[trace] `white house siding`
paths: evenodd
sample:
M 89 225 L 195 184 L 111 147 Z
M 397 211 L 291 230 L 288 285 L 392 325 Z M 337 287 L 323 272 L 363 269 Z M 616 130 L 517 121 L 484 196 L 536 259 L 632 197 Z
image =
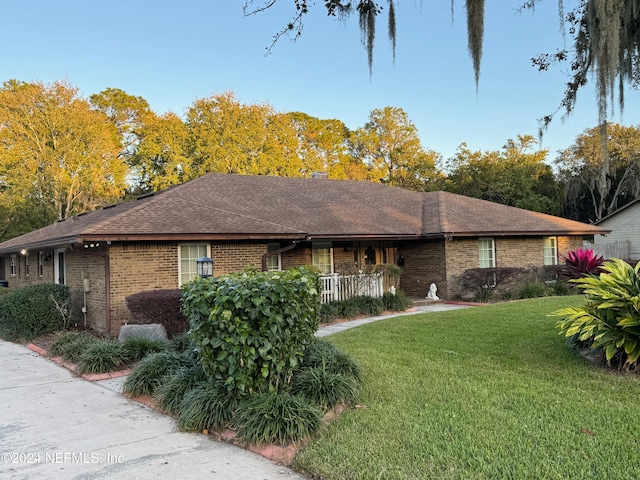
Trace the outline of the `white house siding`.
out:
M 601 235 L 595 235 L 594 240 L 594 245 L 596 253 L 604 255 L 608 251 L 617 251 L 621 252 L 625 250 L 625 242 L 628 242 L 630 259 L 640 260 L 640 202 L 637 202 L 600 221 L 597 226 L 612 230 L 611 233 L 605 236 Z

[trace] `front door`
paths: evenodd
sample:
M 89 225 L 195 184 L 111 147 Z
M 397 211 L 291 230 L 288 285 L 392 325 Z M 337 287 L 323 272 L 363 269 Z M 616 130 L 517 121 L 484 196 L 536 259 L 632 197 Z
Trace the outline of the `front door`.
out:
M 61 249 L 59 250 L 55 250 L 54 255 L 54 265 L 55 283 L 63 285 L 66 284 L 65 249 Z

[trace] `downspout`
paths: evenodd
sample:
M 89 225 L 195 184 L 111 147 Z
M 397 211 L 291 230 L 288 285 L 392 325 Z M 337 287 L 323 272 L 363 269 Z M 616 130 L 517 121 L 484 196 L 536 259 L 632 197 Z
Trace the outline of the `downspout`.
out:
M 262 257 L 262 270 L 263 272 L 267 271 L 267 261 L 270 256 L 277 255 L 295 248 L 299 242 L 294 240 L 292 244 L 282 248 L 265 253 Z

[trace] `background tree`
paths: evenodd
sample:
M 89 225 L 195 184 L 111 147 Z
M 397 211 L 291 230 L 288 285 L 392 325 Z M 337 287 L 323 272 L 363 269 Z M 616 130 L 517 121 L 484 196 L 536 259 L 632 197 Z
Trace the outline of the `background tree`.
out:
M 24 83 L 13 80 L 5 83 L 0 91 L 0 180 L 5 204 L 9 207 L 9 214 L 2 215 L 5 222 L 11 222 L 20 217 L 20 211 L 32 207 L 38 219 L 36 227 L 118 200 L 123 192 L 127 168 L 124 162 L 117 157 L 119 146 L 114 127 L 103 113 L 92 109 L 88 102 L 78 97 L 77 89 L 63 82 L 58 82 L 48 85 L 41 83 Z M 8 231 L 6 223 L 3 230 Z
M 194 177 L 209 172 L 261 175 L 300 176 L 303 166 L 297 154 L 298 147 L 296 133 L 287 115 L 275 113 L 269 105 L 243 105 L 230 93 L 225 93 L 198 100 L 188 109 L 185 122 L 188 129 L 192 164 L 190 176 Z
M 130 162 L 132 169 L 130 176 L 133 183 L 131 187 L 134 192 L 141 193 L 161 190 L 182 183 L 192 177 L 192 161 L 189 155 L 189 131 L 180 117 L 171 112 L 160 116 L 152 115 L 147 116 L 144 123 L 137 132 L 139 142 L 131 158 Z
M 640 197 L 640 130 L 636 127 L 626 127 L 615 124 L 608 124 L 606 128 L 607 136 L 608 153 L 604 152 L 600 127 L 588 129 L 578 136 L 574 144 L 562 152 L 556 160 L 560 178 L 566 187 L 563 214 L 569 217 L 583 221 L 597 221 L 633 200 Z
M 370 113 L 368 122 L 361 128 L 355 131 L 351 139 L 354 157 L 362 159 L 369 169 L 369 180 L 421 191 L 433 190 L 439 177 L 439 173 L 436 168 L 436 163 L 440 157 L 436 152 L 425 149 L 422 145 L 416 128 L 401 108 L 388 106 L 382 109 L 375 109 Z
M 533 136 L 519 136 L 517 140 L 508 140 L 501 151 L 471 151 L 462 143 L 455 156 L 446 163 L 447 179 L 445 183 L 445 190 L 464 195 L 526 209 L 552 214 L 557 214 L 560 204 L 560 189 L 550 166 L 545 163 L 548 151 L 535 149 L 537 142 Z
M 351 156 L 350 137 L 351 133 L 342 121 L 333 119 L 323 120 L 311 116 L 301 112 L 294 112 L 289 114 L 290 119 L 297 134 L 298 142 L 298 149 L 297 153 L 303 164 L 302 175 L 308 177 L 314 172 L 322 171 L 327 173 L 330 178 L 363 180 L 367 180 L 367 169 L 363 162 Z
M 94 94 L 89 97 L 89 101 L 94 108 L 103 112 L 116 127 L 117 137 L 121 144 L 121 150 L 120 155 L 129 160 L 135 153 L 138 145 L 140 130 L 144 127 L 145 123 L 153 114 L 147 101 L 141 97 L 131 95 L 120 89 L 114 88 L 108 88 L 98 94 Z

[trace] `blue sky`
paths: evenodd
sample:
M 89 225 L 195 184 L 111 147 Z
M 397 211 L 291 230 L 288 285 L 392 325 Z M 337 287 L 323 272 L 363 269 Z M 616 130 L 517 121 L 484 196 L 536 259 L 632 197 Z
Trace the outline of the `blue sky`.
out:
M 380 23 L 375 48 L 373 74 L 370 78 L 356 16 L 343 23 L 326 18 L 322 0 L 318 0 L 307 19 L 302 37 L 293 43 L 284 36 L 266 56 L 272 37 L 291 18 L 293 0 L 281 0 L 270 11 L 249 17 L 243 16 L 243 0 L 101 0 L 35 0 L 3 4 L 3 27 L 0 31 L 0 80 L 49 81 L 64 80 L 77 87 L 84 97 L 111 87 L 145 98 L 157 114 L 171 110 L 181 115 L 196 99 L 231 90 L 244 103 L 268 103 L 278 111 L 301 111 L 320 118 L 340 118 L 351 130 L 363 126 L 371 110 L 387 106 L 402 107 L 416 126 L 424 146 L 450 158 L 464 141 L 471 150 L 496 150 L 519 134 L 537 135 L 537 119 L 557 109 L 567 77 L 560 71 L 540 73 L 531 66 L 530 57 L 564 47 L 555 0 L 542 1 L 534 12 L 515 13 L 520 0 L 509 2 L 486 2 L 485 40 L 479 91 L 476 87 L 467 47 L 464 1 L 455 2 L 453 24 L 450 1 L 399 0 L 397 14 L 398 29 L 396 57 L 394 64 L 384 24 Z M 564 122 L 556 118 L 543 138 L 542 147 L 550 150 L 549 160 L 555 158 L 556 151 L 570 146 L 580 132 L 597 124 L 597 111 L 592 88 L 580 92 L 576 112 Z M 610 120 L 627 125 L 637 125 L 638 94 L 628 89 L 624 117 L 617 110 Z M 567 11 L 574 2 L 564 0 Z

